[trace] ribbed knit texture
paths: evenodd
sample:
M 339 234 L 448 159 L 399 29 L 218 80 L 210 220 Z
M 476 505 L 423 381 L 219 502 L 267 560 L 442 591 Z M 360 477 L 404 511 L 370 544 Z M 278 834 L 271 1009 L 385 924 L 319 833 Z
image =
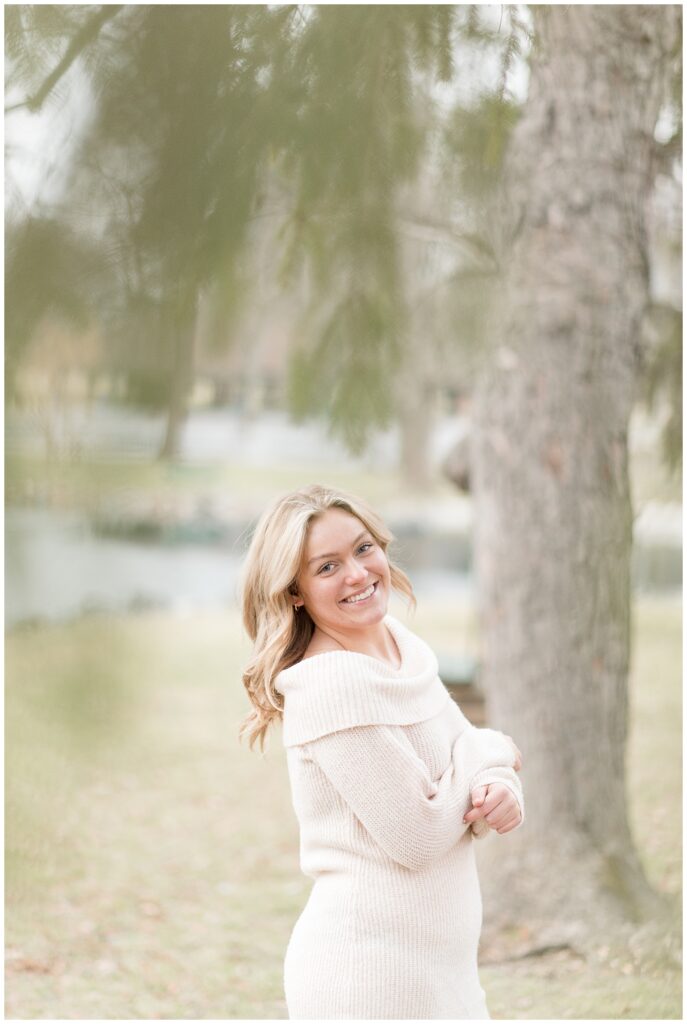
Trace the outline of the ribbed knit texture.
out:
M 514 770 L 514 751 L 501 733 L 471 726 L 438 677 L 436 658 L 429 647 L 390 615 L 384 620 L 395 638 L 402 660 L 398 671 L 370 656 L 343 651 L 321 653 L 281 672 L 275 684 L 284 697 L 283 729 L 294 808 L 300 824 L 301 870 L 316 881 L 294 929 L 285 956 L 284 985 L 290 1019 L 483 1019 L 489 1017 L 477 972 L 477 949 L 483 914 L 473 847 L 473 835 L 489 832 L 483 821 L 473 830 L 461 820 L 472 805 L 470 795 L 475 786 L 503 781 L 516 795 L 524 814 L 521 785 Z

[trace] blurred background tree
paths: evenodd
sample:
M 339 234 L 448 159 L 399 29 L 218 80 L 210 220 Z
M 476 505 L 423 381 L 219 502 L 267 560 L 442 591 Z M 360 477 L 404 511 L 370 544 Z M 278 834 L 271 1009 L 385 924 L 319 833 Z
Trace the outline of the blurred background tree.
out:
M 513 732 L 525 753 L 524 780 L 531 810 L 517 858 L 492 871 L 506 918 L 548 920 L 555 940 L 598 915 L 655 914 L 657 903 L 637 861 L 625 815 L 626 686 L 629 661 L 631 527 L 627 437 L 630 411 L 642 387 L 667 390 L 674 408 L 667 435 L 674 465 L 679 462 L 679 311 L 649 317 L 646 208 L 655 178 L 665 171 L 681 137 L 679 7 L 503 7 L 496 27 L 478 6 L 17 6 L 6 9 L 9 81 L 26 94 L 9 111 L 59 104 L 63 77 L 77 60 L 89 86 L 90 115 L 69 162 L 66 184 L 48 210 L 11 210 L 8 236 L 7 381 L 12 390 L 44 309 L 51 308 L 101 338 L 102 365 L 125 376 L 128 400 L 166 409 L 167 426 L 159 455 L 169 461 L 176 453 L 199 358 L 223 358 L 250 321 L 250 297 L 262 274 L 287 302 L 288 404 L 295 417 L 319 416 L 358 453 L 378 428 L 399 422 L 406 476 L 417 489 L 427 484 L 427 445 L 439 382 L 475 392 L 474 440 L 454 477 L 473 487 L 484 649 L 484 677 L 492 723 Z M 524 102 L 508 88 L 516 66 L 531 75 Z M 479 78 L 480 61 L 495 69 L 495 84 Z M 543 871 L 561 882 L 543 886 Z
M 475 393 L 474 495 L 477 509 L 475 543 L 481 598 L 486 687 L 495 721 L 508 722 L 515 735 L 527 737 L 526 780 L 533 804 L 527 837 L 518 839 L 517 868 L 507 890 L 523 914 L 532 900 L 547 906 L 559 936 L 579 918 L 595 919 L 614 902 L 639 919 L 658 910 L 634 849 L 626 814 L 627 677 L 630 663 L 632 507 L 627 451 L 630 415 L 640 393 L 646 356 L 641 331 L 650 303 L 647 208 L 656 168 L 655 129 L 667 101 L 665 68 L 681 58 L 680 13 L 676 8 L 543 7 L 532 7 L 534 35 L 528 96 L 507 148 L 493 215 L 500 228 L 498 293 L 494 293 L 490 334 L 494 344 Z M 553 880 L 541 887 L 542 872 Z

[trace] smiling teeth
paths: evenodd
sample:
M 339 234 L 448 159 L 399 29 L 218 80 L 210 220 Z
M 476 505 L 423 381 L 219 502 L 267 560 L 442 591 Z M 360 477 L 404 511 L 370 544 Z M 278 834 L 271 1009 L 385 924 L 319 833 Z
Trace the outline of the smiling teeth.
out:
M 359 601 L 364 600 L 372 594 L 374 590 L 374 584 L 372 584 L 364 591 L 359 594 L 349 598 L 343 599 L 342 603 L 355 603 Z

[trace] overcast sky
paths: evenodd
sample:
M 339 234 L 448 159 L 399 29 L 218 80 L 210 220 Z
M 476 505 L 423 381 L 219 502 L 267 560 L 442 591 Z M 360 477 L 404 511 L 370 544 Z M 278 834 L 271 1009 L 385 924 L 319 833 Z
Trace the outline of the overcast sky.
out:
M 49 203 L 58 196 L 68 162 L 68 155 L 75 141 L 87 122 L 91 107 L 87 80 L 77 62 L 61 82 L 65 98 L 62 102 L 47 102 L 41 111 L 32 114 L 25 109 L 13 110 L 5 116 L 5 196 L 6 208 L 18 201 L 26 210 L 41 200 Z M 6 94 L 6 106 L 24 99 L 24 95 L 16 92 Z

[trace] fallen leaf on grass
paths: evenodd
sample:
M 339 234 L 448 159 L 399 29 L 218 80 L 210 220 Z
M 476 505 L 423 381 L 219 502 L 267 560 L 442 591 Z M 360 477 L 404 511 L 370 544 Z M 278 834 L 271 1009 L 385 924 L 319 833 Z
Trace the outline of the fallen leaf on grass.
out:
M 24 957 L 10 959 L 7 966 L 11 970 L 18 973 L 26 973 L 51 974 L 55 972 L 55 964 L 51 962 L 41 961 L 32 958 Z
M 142 901 L 139 906 L 141 913 L 150 918 L 159 918 L 162 913 L 160 905 L 153 901 Z

